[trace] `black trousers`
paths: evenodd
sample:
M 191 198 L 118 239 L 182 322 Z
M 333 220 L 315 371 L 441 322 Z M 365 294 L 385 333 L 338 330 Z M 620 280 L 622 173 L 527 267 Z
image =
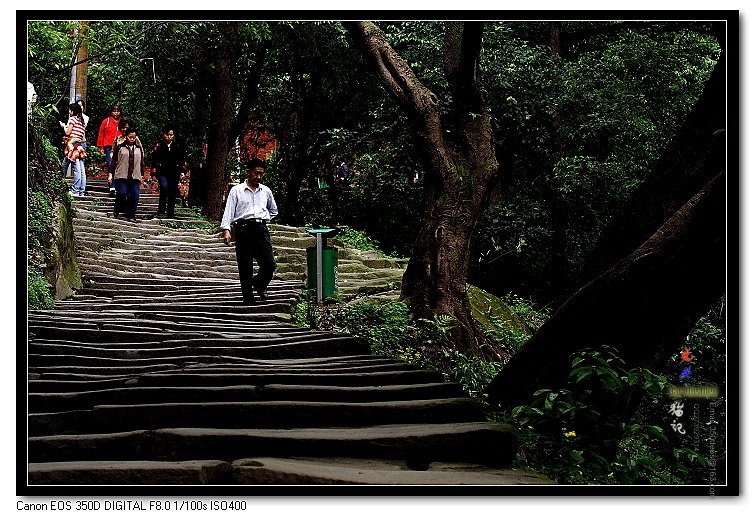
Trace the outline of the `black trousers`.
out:
M 276 269 L 269 230 L 266 224 L 262 223 L 251 222 L 244 224 L 235 224 L 234 236 L 235 242 L 235 247 L 242 293 L 244 302 L 252 302 L 254 298 L 254 289 L 261 290 L 266 289 L 271 280 Z M 253 260 L 256 260 L 259 268 L 257 275 L 253 275 Z
M 167 217 L 174 217 L 175 200 L 178 193 L 178 187 L 179 177 L 175 174 L 162 174 L 157 176 L 159 184 L 159 198 L 158 213 L 163 215 L 166 211 L 166 204 L 167 206 Z

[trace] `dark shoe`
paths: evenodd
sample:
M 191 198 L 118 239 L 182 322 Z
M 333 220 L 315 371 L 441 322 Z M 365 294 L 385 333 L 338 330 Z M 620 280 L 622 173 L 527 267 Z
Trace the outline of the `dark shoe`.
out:
M 262 301 L 266 301 L 268 299 L 267 290 L 265 289 L 256 289 L 257 293 L 259 297 Z
M 127 221 L 130 222 L 136 223 L 137 222 L 135 218 L 127 218 Z
M 256 301 L 254 297 L 250 298 L 252 299 L 246 299 L 243 301 L 243 305 L 248 306 L 257 304 L 256 303 Z

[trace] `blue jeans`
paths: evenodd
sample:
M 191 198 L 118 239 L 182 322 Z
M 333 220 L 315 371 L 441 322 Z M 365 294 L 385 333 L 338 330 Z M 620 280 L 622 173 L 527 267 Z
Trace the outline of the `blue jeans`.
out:
M 64 158 L 62 162 L 62 168 L 61 172 L 63 177 L 66 177 L 66 174 L 68 167 L 72 165 L 72 163 L 68 158 L 64 156 Z
M 74 178 L 72 186 L 72 193 L 79 195 L 84 195 L 86 187 L 86 180 L 85 165 L 84 160 L 78 158 L 75 162 L 71 162 L 73 166 Z
M 105 158 L 107 163 L 108 169 L 109 170 L 112 163 L 112 146 L 105 146 L 104 148 Z M 111 191 L 114 189 L 114 180 L 113 180 L 108 179 L 108 186 Z
M 137 179 L 115 179 L 114 183 L 116 191 L 116 196 L 114 210 L 114 215 L 117 217 L 119 213 L 125 212 L 127 219 L 136 219 L 136 211 L 139 198 L 141 182 Z

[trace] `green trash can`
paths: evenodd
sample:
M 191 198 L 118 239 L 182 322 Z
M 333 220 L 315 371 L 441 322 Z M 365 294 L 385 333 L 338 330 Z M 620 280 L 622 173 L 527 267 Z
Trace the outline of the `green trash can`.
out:
M 322 295 L 323 299 L 333 298 L 337 297 L 338 291 L 338 250 L 333 247 L 327 247 L 322 250 Z M 307 282 L 307 288 L 313 291 L 317 292 L 317 248 L 315 246 L 307 248 L 307 263 L 308 267 Z
M 338 233 L 340 229 L 322 228 L 308 229 L 307 232 L 316 237 L 316 246 L 307 248 L 307 289 L 314 291 L 318 303 L 322 303 L 326 299 L 333 299 L 338 297 L 338 252 L 336 248 L 327 246 L 327 238 L 334 236 Z M 318 264 L 320 267 L 318 272 Z

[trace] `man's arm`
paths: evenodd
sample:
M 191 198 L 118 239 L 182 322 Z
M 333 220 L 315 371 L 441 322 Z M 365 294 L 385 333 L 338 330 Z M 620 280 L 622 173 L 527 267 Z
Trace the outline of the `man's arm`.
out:
M 268 189 L 268 194 L 267 209 L 271 216 L 271 219 L 276 216 L 278 215 L 278 209 L 271 190 Z
M 236 190 L 232 188 L 229 193 L 220 227 L 223 231 L 223 238 L 226 245 L 231 245 L 231 238 L 230 227 L 235 215 L 235 210 L 237 199 Z

